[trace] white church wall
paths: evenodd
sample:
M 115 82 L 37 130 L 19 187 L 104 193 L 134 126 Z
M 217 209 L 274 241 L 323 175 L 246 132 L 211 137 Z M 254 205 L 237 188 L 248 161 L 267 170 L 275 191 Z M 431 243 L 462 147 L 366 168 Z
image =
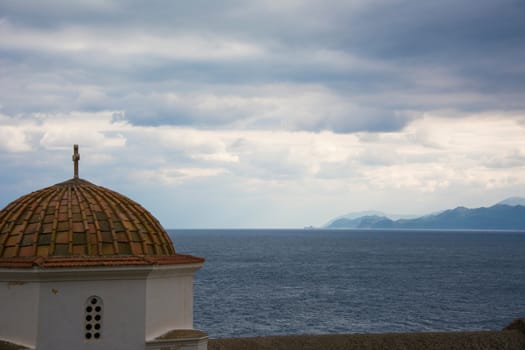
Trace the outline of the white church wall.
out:
M 146 340 L 151 340 L 172 330 L 177 329 L 193 329 L 193 280 L 195 271 L 201 267 L 201 263 L 191 266 L 165 266 L 155 268 L 148 278 L 146 296 Z
M 195 264 L 131 267 L 75 268 L 28 270 L 15 274 L 11 269 L 5 277 L 0 269 L 0 299 L 9 301 L 2 307 L 0 321 L 0 339 L 6 340 L 40 350 L 74 349 L 87 350 L 95 349 L 100 350 L 120 349 L 135 350 L 144 349 L 146 342 L 175 329 L 193 329 L 193 282 L 194 274 L 203 264 Z M 86 303 L 90 297 L 97 297 L 97 305 L 103 305 L 100 314 L 102 316 L 100 338 L 94 339 L 95 333 L 91 332 L 92 339 L 86 339 Z M 94 327 L 97 323 L 89 323 Z
M 38 319 L 36 310 L 38 310 L 39 282 L 23 281 L 18 279 L 13 281 L 0 281 L 0 298 L 3 302 L 0 311 L 0 339 L 7 340 L 22 345 L 33 348 L 35 347 L 37 335 L 37 327 Z
M 40 290 L 40 300 L 38 336 L 38 350 L 75 349 L 86 349 L 109 350 L 120 349 L 135 350 L 144 349 L 145 332 L 144 327 L 145 314 L 146 282 L 145 278 L 128 280 L 119 278 L 88 281 L 47 281 L 42 283 Z M 86 339 L 86 301 L 93 296 L 99 297 L 103 303 L 101 328 L 100 339 Z

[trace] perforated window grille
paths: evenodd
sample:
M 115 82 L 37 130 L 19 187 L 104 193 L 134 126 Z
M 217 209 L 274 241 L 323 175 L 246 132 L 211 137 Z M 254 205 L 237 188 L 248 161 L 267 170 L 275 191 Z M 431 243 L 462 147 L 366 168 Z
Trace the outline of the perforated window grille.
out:
M 102 325 L 103 307 L 103 303 L 101 298 L 96 296 L 91 296 L 86 300 L 85 307 L 84 326 L 85 324 L 84 332 L 86 340 L 96 340 L 101 338 L 102 334 Z

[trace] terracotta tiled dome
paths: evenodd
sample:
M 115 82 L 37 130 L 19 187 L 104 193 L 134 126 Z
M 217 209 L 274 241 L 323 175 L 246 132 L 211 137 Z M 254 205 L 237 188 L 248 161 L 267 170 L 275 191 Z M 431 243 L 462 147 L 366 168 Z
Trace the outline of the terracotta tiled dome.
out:
M 165 264 L 202 261 L 200 258 L 176 254 L 171 239 L 158 221 L 149 212 L 136 202 L 116 192 L 76 177 L 72 179 L 23 196 L 7 205 L 0 213 L 0 266 L 9 267 L 22 267 L 23 263 L 28 263 L 46 266 L 59 266 Z
M 11 203 L 0 213 L 0 257 L 26 256 L 97 256 L 120 255 L 169 255 L 175 253 L 172 243 L 166 232 L 155 218 L 139 204 L 118 193 L 80 179 L 74 179 L 25 195 Z

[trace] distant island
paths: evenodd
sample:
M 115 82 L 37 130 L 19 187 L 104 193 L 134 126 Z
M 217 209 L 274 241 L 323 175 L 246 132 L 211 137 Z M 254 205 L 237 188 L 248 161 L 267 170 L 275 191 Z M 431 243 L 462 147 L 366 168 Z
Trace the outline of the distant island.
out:
M 361 229 L 470 229 L 490 229 L 513 230 L 525 230 L 525 198 L 513 197 L 500 202 L 490 207 L 470 208 L 460 207 L 443 211 L 439 213 L 427 215 L 421 217 L 409 219 L 402 218 L 394 220 L 385 215 L 381 215 L 375 214 L 356 217 L 342 217 L 335 219 L 326 225 L 324 228 L 337 229 L 346 229 L 350 228 Z

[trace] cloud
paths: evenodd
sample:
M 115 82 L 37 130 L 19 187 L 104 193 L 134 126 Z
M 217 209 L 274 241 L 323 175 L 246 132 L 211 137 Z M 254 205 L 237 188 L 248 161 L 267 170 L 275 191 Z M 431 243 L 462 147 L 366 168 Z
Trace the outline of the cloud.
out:
M 0 39 L 1 59 L 6 72 L 0 79 L 3 110 L 11 115 L 29 113 L 66 113 L 77 111 L 125 110 L 129 120 L 142 125 L 184 125 L 197 127 L 254 128 L 341 132 L 402 130 L 413 118 L 419 118 L 425 113 L 447 109 L 460 112 L 525 108 L 520 97 L 524 91 L 523 44 L 525 35 L 519 20 L 524 8 L 507 0 L 495 7 L 491 1 L 480 1 L 473 11 L 469 2 L 459 1 L 436 4 L 406 1 L 345 2 L 288 2 L 277 6 L 272 0 L 249 4 L 230 1 L 220 3 L 170 4 L 131 2 L 96 3 L 81 2 L 74 6 L 58 1 L 43 6 L 36 2 L 22 3 L 3 2 Z
M 21 152 L 28 151 L 31 149 L 25 136 L 25 133 L 17 128 L 12 126 L 4 126 L 0 131 L 0 148 L 8 152 Z
M 161 168 L 163 169 L 151 170 L 140 170 L 133 172 L 130 178 L 141 183 L 158 184 L 163 186 L 176 185 L 184 182 L 190 180 L 202 177 L 211 177 L 220 175 L 225 173 L 225 169 L 217 168 Z
M 524 126 L 516 113 L 476 115 L 466 118 L 432 115 L 412 121 L 400 131 L 348 134 L 315 131 L 210 129 L 164 125 L 148 126 L 131 124 L 122 111 L 106 111 L 97 113 L 45 114 L 26 116 L 23 123 L 16 117 L 1 115 L 0 129 L 19 135 L 25 148 L 20 153 L 15 149 L 6 149 L 0 156 L 3 166 L 0 175 L 5 200 L 68 178 L 71 174 L 71 145 L 79 142 L 81 147 L 81 176 L 93 182 L 122 192 L 139 201 L 158 215 L 160 220 L 168 227 L 243 226 L 266 226 L 273 216 L 272 226 L 302 225 L 308 223 L 319 224 L 331 218 L 335 213 L 378 207 L 386 211 L 422 214 L 454 205 L 462 198 L 459 189 L 470 197 L 486 198 L 488 193 L 494 200 L 525 185 L 525 168 L 518 155 L 525 155 Z
M 200 36 L 191 33 L 165 37 L 145 33 L 141 31 L 133 32 L 123 32 L 119 31 L 108 33 L 103 29 L 98 30 L 93 28 L 79 27 L 55 28 L 45 31 L 34 28 L 16 28 L 9 21 L 5 20 L 0 23 L 0 32 L 3 38 L 0 43 L 1 47 L 5 50 L 52 53 L 60 55 L 67 54 L 85 55 L 92 56 L 100 52 L 115 63 L 122 60 L 146 55 L 154 59 L 159 59 L 203 61 L 224 60 L 251 57 L 256 57 L 263 53 L 263 49 L 252 44 L 211 34 Z
M 191 224 L 191 211 L 206 208 L 215 222 L 228 226 L 234 221 L 263 224 L 274 217 L 275 225 L 303 224 L 300 218 L 323 217 L 322 222 L 348 210 L 406 208 L 406 212 L 443 209 L 461 194 L 466 205 L 520 191 L 523 181 L 525 106 L 525 52 L 524 5 L 515 1 L 454 1 L 426 2 L 406 0 L 345 1 L 196 1 L 189 2 L 129 1 L 10 1 L 0 2 L 0 162 L 0 190 L 7 199 L 70 175 L 70 147 L 79 142 L 82 154 L 81 176 L 142 198 L 160 211 L 165 221 Z M 173 203 L 178 214 L 172 219 L 168 203 Z
M 505 166 L 519 172 L 522 164 L 516 155 L 525 154 L 525 145 L 522 140 L 523 126 L 511 115 L 478 115 L 465 119 L 430 115 L 412 122 L 401 131 L 376 133 L 371 137 L 326 132 L 216 129 L 203 129 L 168 126 L 151 127 L 131 124 L 120 111 L 107 111 L 98 113 L 76 112 L 69 114 L 39 114 L 24 118 L 24 124 L 17 123 L 17 118 L 4 115 L 0 119 L 2 130 L 17 136 L 8 151 L 43 152 L 47 151 L 60 152 L 70 148 L 73 143 L 80 143 L 89 155 L 83 159 L 90 165 L 90 158 L 104 162 L 112 161 L 123 169 L 130 168 L 123 173 L 145 174 L 150 177 L 155 173 L 164 178 L 178 178 L 183 182 L 195 177 L 231 174 L 245 178 L 286 181 L 304 178 L 324 178 L 324 174 L 331 173 L 331 178 L 354 176 L 371 179 L 369 183 L 384 183 L 396 187 L 426 188 L 420 180 L 442 178 L 446 181 L 461 182 L 463 168 L 476 169 L 488 174 L 497 173 L 496 167 L 484 166 L 492 160 L 516 159 Z M 338 173 L 334 167 L 352 167 L 352 171 Z

